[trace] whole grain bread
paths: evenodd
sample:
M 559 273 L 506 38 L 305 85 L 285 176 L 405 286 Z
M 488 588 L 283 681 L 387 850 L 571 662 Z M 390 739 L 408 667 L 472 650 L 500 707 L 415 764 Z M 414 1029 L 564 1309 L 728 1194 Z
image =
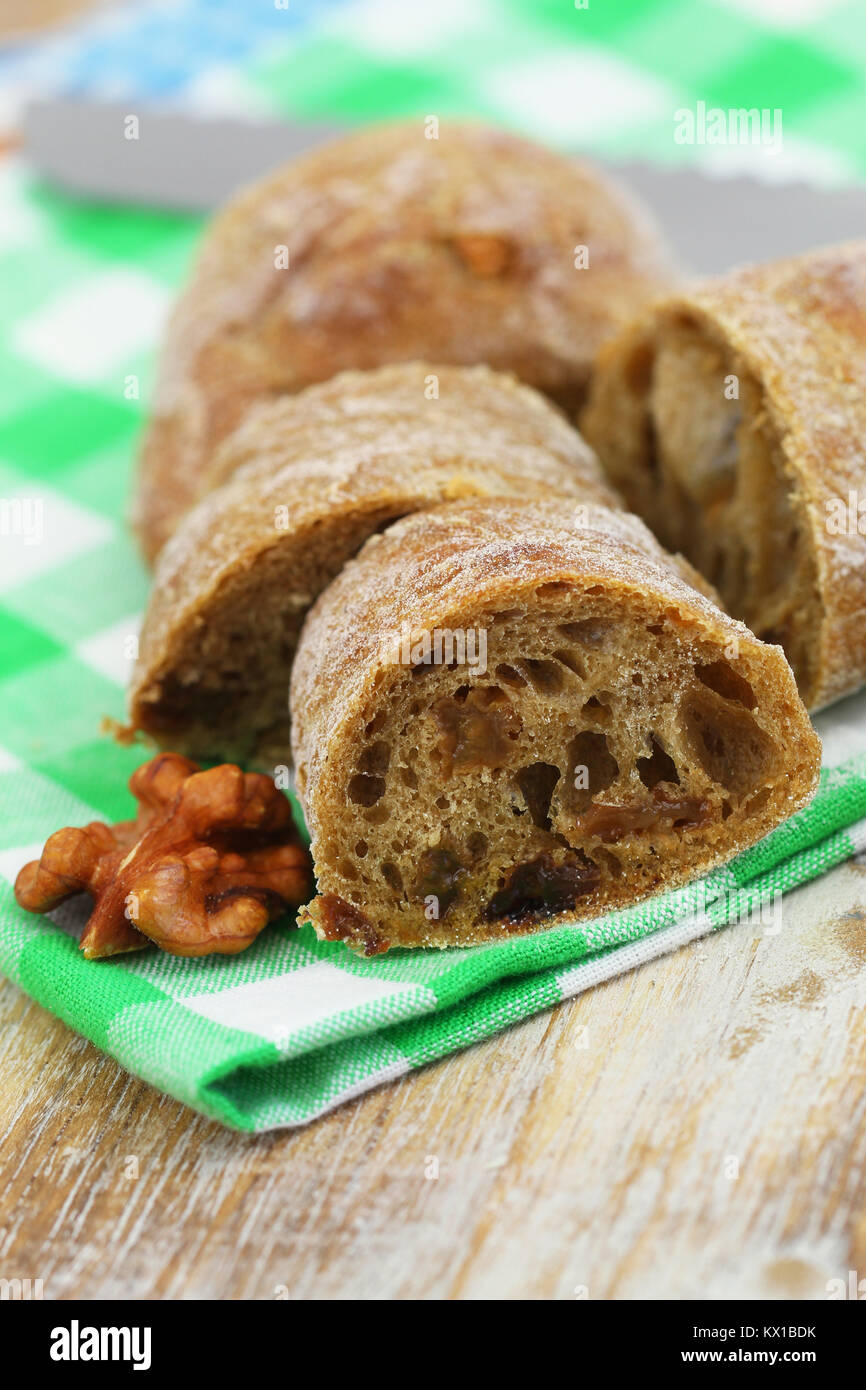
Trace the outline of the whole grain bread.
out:
M 537 392 L 483 366 L 466 368 L 413 363 L 342 374 L 301 393 L 255 407 L 242 427 L 222 445 L 213 466 L 214 480 L 227 479 L 190 512 L 161 554 L 145 618 L 131 688 L 131 722 L 162 745 L 195 757 L 273 765 L 289 759 L 288 682 L 297 637 L 308 606 L 373 532 L 407 512 L 461 497 L 507 495 L 526 499 L 558 495 L 577 505 L 594 500 L 619 505 L 594 456 L 559 411 Z
M 818 708 L 866 683 L 866 240 L 734 272 L 663 301 L 603 350 L 581 426 L 630 508 L 640 514 L 667 547 L 683 551 L 719 590 L 725 605 L 761 637 L 784 646 L 807 706 Z
M 311 836 L 319 893 L 298 917 L 311 920 L 318 934 L 371 954 L 392 947 L 471 945 L 626 906 L 653 892 L 681 884 L 746 848 L 809 800 L 818 781 L 820 751 L 781 648 L 765 645 L 695 588 L 637 518 L 596 504 L 576 510 L 568 501 L 525 498 L 459 500 L 406 517 L 370 540 L 320 597 L 304 622 L 290 691 L 297 784 Z
M 600 172 L 513 135 L 480 125 L 441 123 L 437 139 L 421 120 L 357 132 L 295 160 L 233 200 L 212 225 L 168 327 L 150 423 L 141 455 L 133 517 L 145 555 L 152 560 L 185 511 L 209 485 L 207 477 L 216 445 L 238 426 L 250 404 L 330 378 L 339 371 L 421 358 L 452 364 L 485 363 L 511 372 L 549 395 L 572 414 L 583 400 L 596 350 L 654 295 L 669 287 L 674 277 L 665 247 L 648 214 Z

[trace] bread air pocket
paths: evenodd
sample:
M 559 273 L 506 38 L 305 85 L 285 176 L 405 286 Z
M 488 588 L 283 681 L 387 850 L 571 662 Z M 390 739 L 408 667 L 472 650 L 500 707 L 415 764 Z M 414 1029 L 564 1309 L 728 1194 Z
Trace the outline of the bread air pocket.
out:
M 664 552 L 639 520 L 603 506 L 491 499 L 456 502 L 407 517 L 372 539 L 317 601 L 302 631 L 292 682 L 293 745 L 299 790 L 311 834 L 319 892 L 298 918 L 311 920 L 318 934 L 371 954 L 396 946 L 443 946 L 493 941 L 630 904 L 660 889 L 676 886 L 741 851 L 809 800 L 817 783 L 820 751 L 781 649 L 763 644 L 689 582 L 687 568 Z

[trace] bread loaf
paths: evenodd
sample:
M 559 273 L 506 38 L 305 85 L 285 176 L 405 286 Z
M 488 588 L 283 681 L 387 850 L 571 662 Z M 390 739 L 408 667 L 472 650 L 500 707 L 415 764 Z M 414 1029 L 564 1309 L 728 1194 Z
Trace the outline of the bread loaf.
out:
M 603 350 L 582 427 L 626 500 L 668 548 L 683 551 L 718 589 L 726 606 L 764 639 L 784 646 L 807 706 L 817 709 L 866 682 L 866 240 L 738 271 L 665 301 Z
M 260 405 L 217 454 L 213 477 L 228 479 L 189 514 L 162 553 L 146 614 L 131 689 L 131 723 L 164 746 L 194 757 L 251 761 L 270 767 L 289 758 L 288 681 L 297 637 L 308 606 L 372 533 L 403 514 L 450 499 L 475 496 L 572 497 L 572 506 L 595 499 L 618 505 L 592 453 L 555 407 L 533 390 L 485 367 L 459 368 L 416 363 L 345 374 L 296 395 Z
M 240 423 L 250 404 L 327 379 L 338 372 L 419 358 L 453 364 L 483 363 L 513 372 L 573 413 L 584 398 L 592 361 L 599 345 L 673 279 L 667 255 L 649 217 L 596 170 L 499 130 L 443 122 L 437 138 L 419 121 L 359 131 L 296 160 L 238 196 L 214 222 L 170 322 L 140 466 L 134 520 L 147 558 L 153 559 L 185 510 L 202 494 L 215 448 Z
M 301 914 L 320 934 L 371 954 L 393 947 L 471 945 L 628 905 L 658 890 L 675 886 L 742 851 L 809 800 L 818 779 L 820 751 L 781 649 L 763 644 L 688 582 L 688 568 L 665 553 L 640 521 L 622 511 L 527 498 L 460 500 L 406 517 L 372 539 L 322 594 L 304 624 L 294 667 L 291 701 L 297 785 L 312 839 L 319 893 Z

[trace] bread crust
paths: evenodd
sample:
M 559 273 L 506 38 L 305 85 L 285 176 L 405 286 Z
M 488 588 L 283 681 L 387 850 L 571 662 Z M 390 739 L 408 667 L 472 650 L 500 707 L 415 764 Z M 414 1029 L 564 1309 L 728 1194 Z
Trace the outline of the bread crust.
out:
M 638 445 L 644 425 L 641 397 L 654 350 L 662 335 L 676 320 L 694 322 L 708 344 L 718 348 L 720 388 L 724 372 L 751 377 L 761 393 L 754 413 L 779 448 L 789 502 L 797 518 L 799 549 L 814 592 L 801 617 L 797 642 L 808 645 L 809 663 L 795 663 L 804 701 L 816 709 L 864 685 L 866 672 L 866 525 L 840 534 L 827 525 L 834 506 L 847 505 L 850 492 L 866 497 L 866 241 L 860 240 L 771 263 L 746 267 L 664 300 L 603 349 L 587 408 L 581 418 L 582 428 L 631 506 L 652 520 L 641 501 L 642 471 Z M 691 398 L 689 379 L 682 380 L 682 411 L 687 414 Z
M 426 139 L 421 121 L 361 130 L 296 160 L 239 195 L 213 222 L 169 324 L 149 427 L 141 454 L 133 519 L 144 553 L 151 561 L 184 512 L 206 486 L 205 476 L 215 448 L 238 424 L 252 403 L 329 378 L 340 371 L 420 358 L 456 364 L 483 362 L 514 373 L 573 412 L 584 396 L 594 355 L 601 343 L 674 279 L 671 265 L 655 225 L 630 197 L 595 170 L 505 132 L 478 125 L 443 125 L 437 140 Z M 588 247 L 589 267 L 575 269 L 576 247 Z M 289 269 L 274 265 L 278 247 L 288 249 Z
M 196 756 L 278 762 L 288 759 L 288 679 L 295 641 L 307 607 L 374 530 L 413 510 L 469 495 L 571 496 L 573 506 L 590 501 L 619 505 L 593 454 L 558 410 L 536 391 L 486 367 L 457 368 L 418 362 L 344 374 L 292 396 L 261 404 L 223 445 L 213 465 L 214 490 L 188 515 L 161 554 L 143 626 L 130 694 L 131 723 L 164 745 Z
M 650 893 L 675 886 L 737 854 L 807 802 L 816 787 L 821 753 L 780 647 L 767 646 L 693 587 L 675 558 L 666 554 L 638 518 L 592 504 L 577 516 L 562 502 L 479 499 L 452 503 L 408 517 L 371 539 L 319 599 L 306 618 L 293 671 L 291 697 L 296 784 L 311 834 L 319 896 L 298 915 L 325 937 L 340 936 L 368 954 L 392 946 L 472 944 L 629 904 Z M 393 834 L 426 819 L 430 845 L 440 845 L 444 815 L 433 795 L 462 780 L 451 773 L 409 768 L 408 790 L 398 789 L 398 826 L 384 829 L 379 804 L 350 806 L 352 783 L 370 767 L 370 738 L 392 740 L 388 778 L 406 777 L 394 733 L 409 713 L 408 740 L 421 746 L 423 722 L 440 704 L 423 705 L 430 681 L 448 682 L 448 670 L 413 681 L 415 673 L 387 659 L 382 638 L 400 628 L 413 633 L 483 627 L 489 634 L 487 683 L 509 681 L 519 667 L 526 687 L 527 664 L 496 666 L 506 648 L 496 648 L 496 625 L 513 611 L 529 613 L 528 638 L 536 615 L 572 620 L 601 601 L 626 624 L 639 615 L 634 660 L 663 628 L 669 657 L 691 654 L 703 672 L 723 665 L 728 685 L 692 683 L 711 709 L 734 710 L 730 727 L 772 743 L 775 760 L 713 822 L 685 854 L 663 838 L 653 867 L 643 863 L 589 893 L 566 911 L 519 922 L 492 921 L 483 914 L 484 897 L 432 923 L 411 895 L 390 910 L 364 874 Z M 496 770 L 466 781 L 463 824 L 482 827 L 472 810 L 496 785 Z M 580 684 L 566 684 L 565 726 L 577 734 L 591 719 Z M 530 742 L 532 763 L 560 696 L 545 703 Z M 461 671 L 456 699 L 484 683 Z M 630 708 L 638 711 L 650 693 L 645 673 Z M 540 836 L 543 849 L 561 857 L 562 838 Z M 413 841 L 407 852 L 412 863 L 423 857 L 425 846 Z M 741 689 L 754 697 L 755 709 L 743 710 Z M 630 784 L 645 801 L 650 781 Z M 661 686 L 666 678 L 664 658 L 653 676 Z M 610 849 L 588 850 L 602 861 Z

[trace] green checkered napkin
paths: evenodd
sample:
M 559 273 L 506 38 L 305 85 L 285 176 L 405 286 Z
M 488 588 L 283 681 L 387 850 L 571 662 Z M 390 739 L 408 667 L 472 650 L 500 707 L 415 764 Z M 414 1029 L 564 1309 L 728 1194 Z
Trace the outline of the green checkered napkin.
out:
M 183 960 L 154 951 L 90 963 L 81 956 L 73 930 L 83 923 L 88 908 L 79 901 L 63 906 L 50 921 L 25 914 L 15 905 L 11 883 L 32 849 L 20 847 L 30 838 L 37 842 L 58 824 L 91 819 L 95 810 L 36 767 L 7 762 L 0 774 L 0 811 L 4 840 L 17 837 L 18 844 L 0 854 L 0 967 L 35 999 L 150 1083 L 233 1128 L 254 1131 L 304 1123 L 355 1095 L 491 1034 L 594 984 L 736 920 L 750 936 L 784 930 L 784 893 L 866 847 L 866 753 L 825 773 L 816 802 L 757 846 L 701 882 L 622 913 L 484 947 L 440 952 L 396 951 L 370 961 L 357 958 L 339 943 L 319 943 L 309 926 L 296 930 L 283 921 L 270 928 L 241 956 Z M 866 701 L 849 702 L 847 718 L 863 734 Z M 121 801 L 118 783 L 100 784 L 113 802 Z M 65 720 L 48 689 L 42 707 L 53 705 L 57 724 Z M 79 748 L 83 763 L 91 763 L 91 748 Z M 845 735 L 840 723 L 831 736 Z
M 490 1034 L 512 1022 L 710 930 L 751 914 L 750 934 L 779 930 L 778 895 L 866 847 L 866 698 L 849 701 L 821 719 L 828 765 L 816 803 L 758 846 L 699 884 L 618 915 L 473 950 L 392 953 L 368 962 L 283 920 L 240 957 L 181 960 L 150 951 L 98 963 L 81 959 L 74 935 L 87 913 L 87 899 L 67 904 L 50 919 L 26 915 L 13 901 L 15 873 L 60 825 L 127 818 L 132 808 L 126 783 L 142 751 L 118 746 L 99 731 L 102 716 L 124 717 L 124 692 L 147 581 L 121 520 L 147 376 L 168 298 L 186 263 L 198 226 L 187 218 L 80 207 L 34 187 L 12 166 L 0 175 L 0 294 L 8 307 L 0 338 L 0 967 L 35 999 L 153 1085 L 233 1127 L 251 1131 L 302 1123 L 353 1095 Z
M 866 9 L 860 0 L 444 0 L 423 10 L 396 0 L 365 0 L 334 8 L 321 23 L 274 47 L 232 78 L 227 95 L 234 103 L 302 119 L 355 122 L 432 113 L 444 117 L 470 112 L 554 143 L 612 159 L 644 159 L 666 164 L 683 162 L 770 179 L 834 180 L 861 177 L 866 170 Z M 694 109 L 699 101 L 708 107 L 781 109 L 784 137 L 780 151 L 753 146 L 679 145 L 672 138 L 677 108 Z

